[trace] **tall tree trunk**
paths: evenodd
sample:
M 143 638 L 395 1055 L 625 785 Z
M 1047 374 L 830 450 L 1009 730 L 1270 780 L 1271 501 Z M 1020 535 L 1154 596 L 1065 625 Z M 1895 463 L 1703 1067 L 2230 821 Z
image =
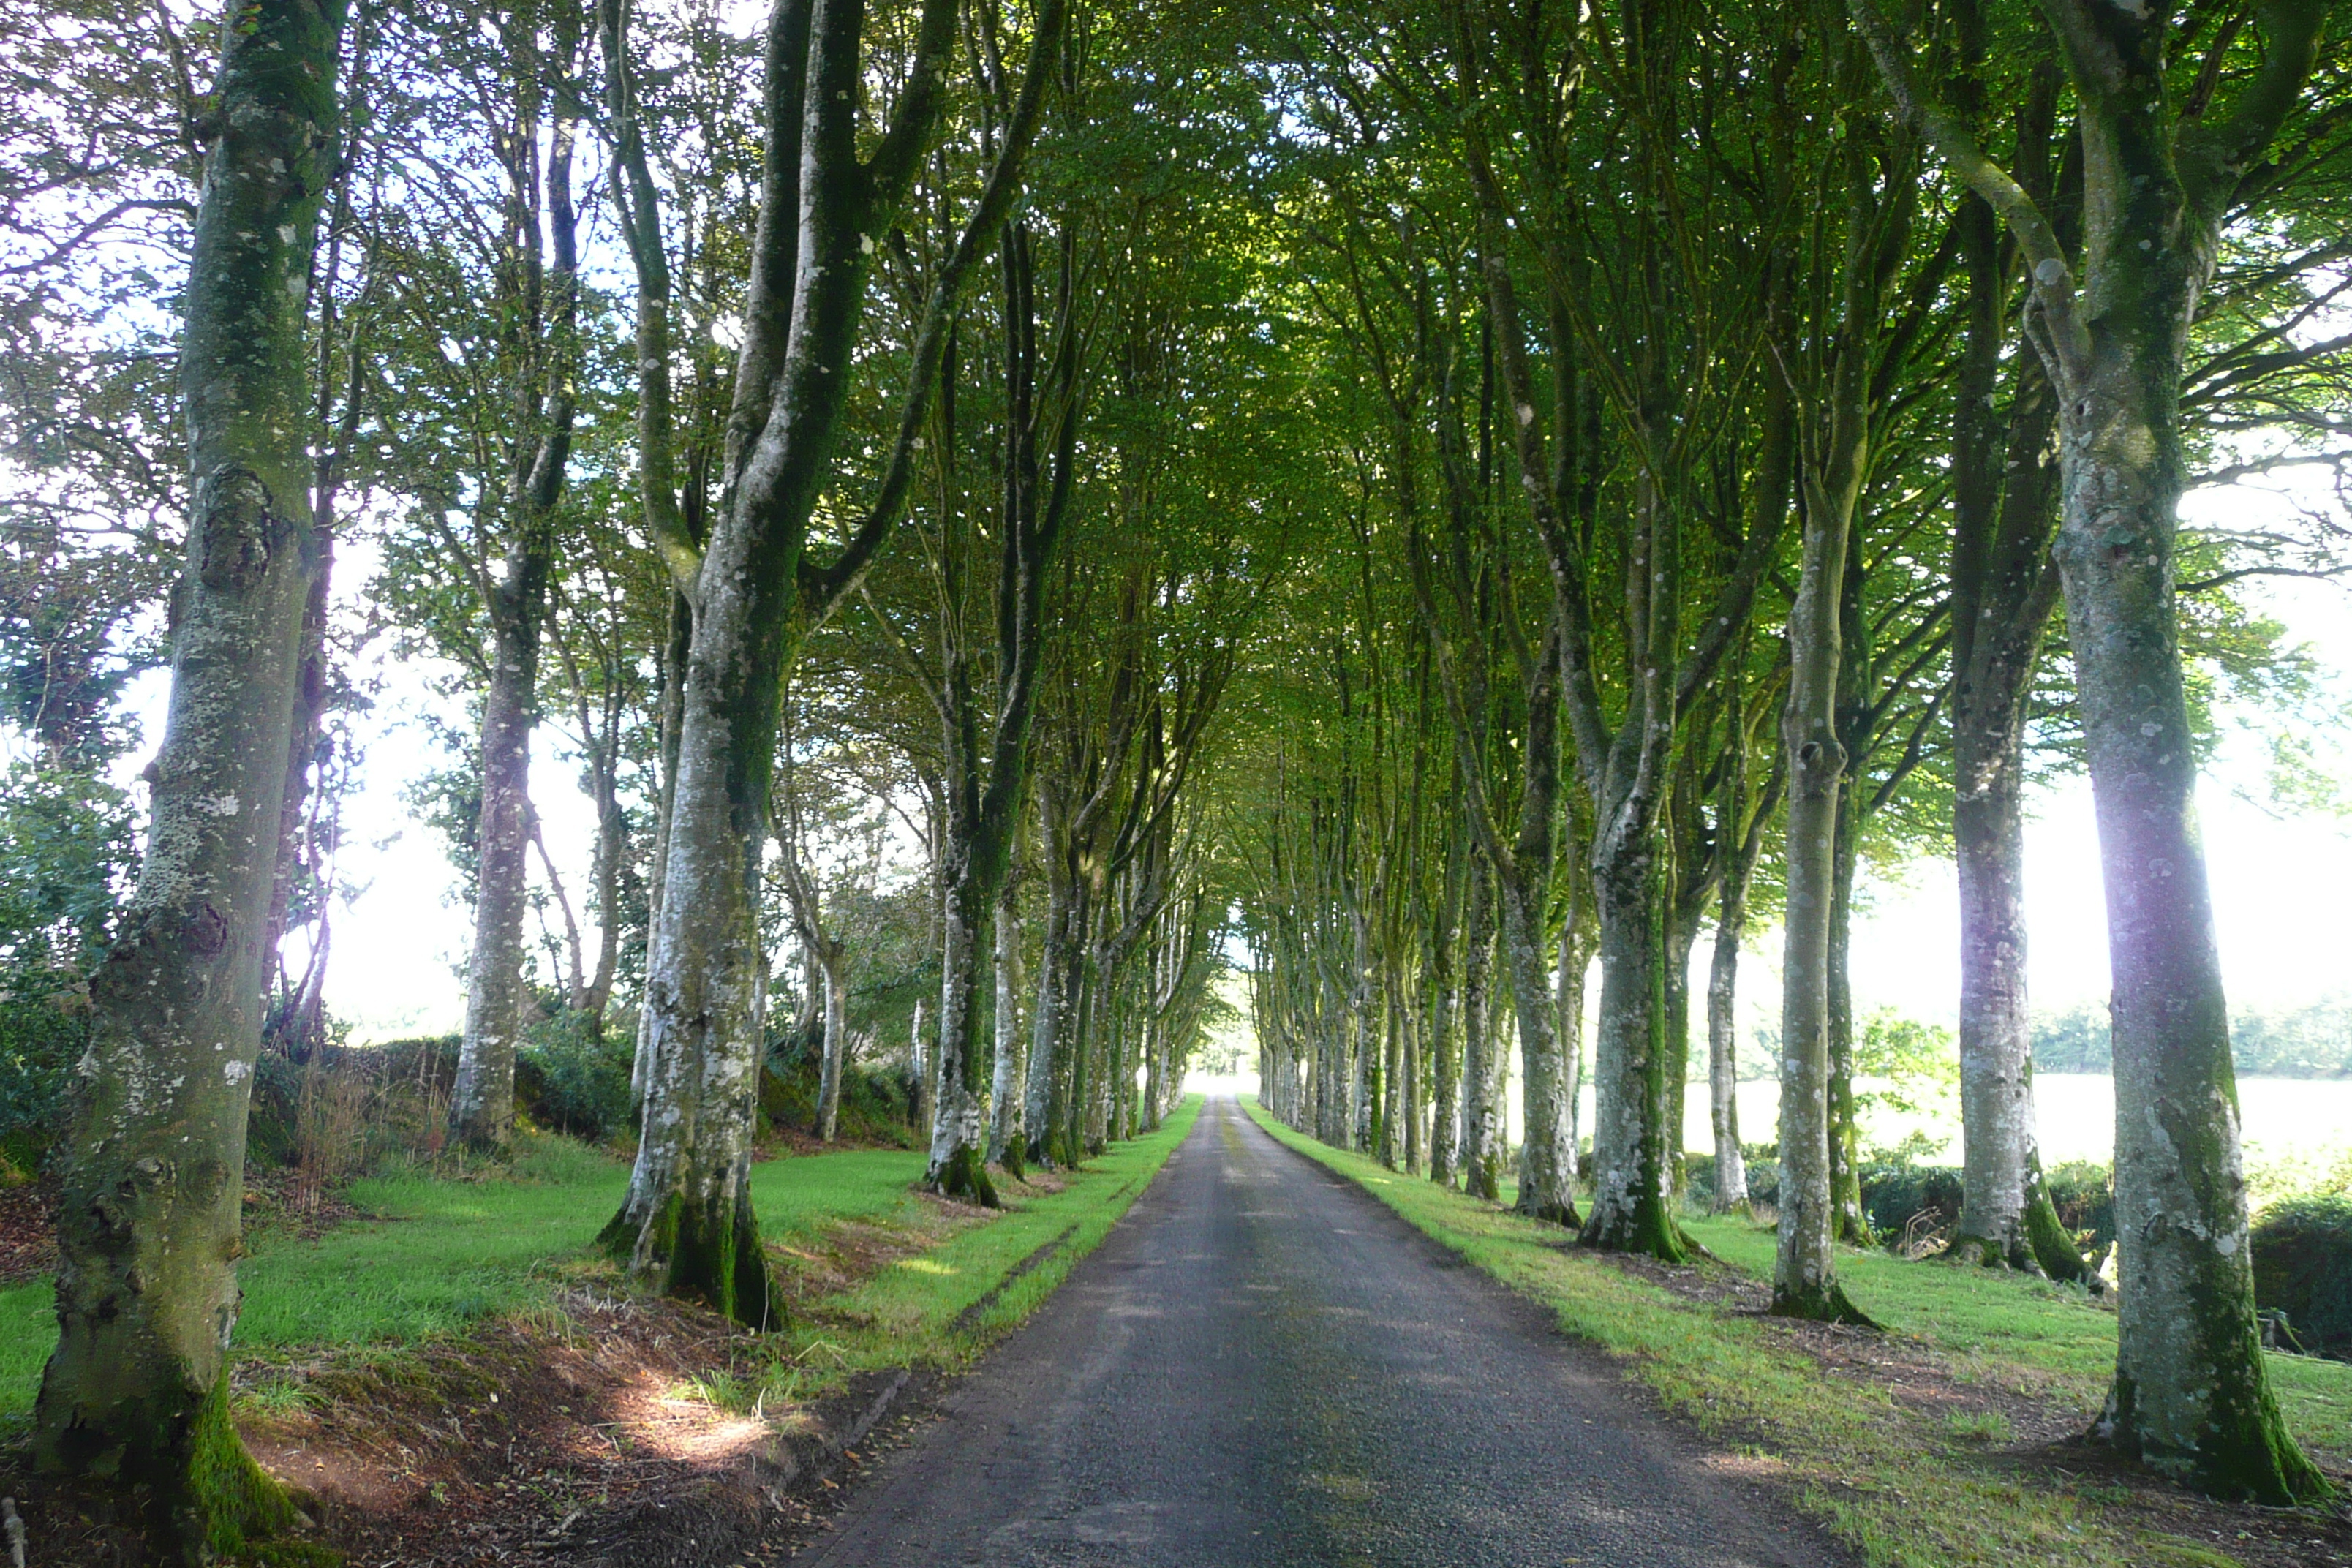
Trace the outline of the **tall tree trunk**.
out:
M 1989 1266 L 2042 1269 L 2054 1279 L 2096 1281 L 2041 1184 L 2032 1093 L 2022 829 L 2023 725 L 2048 617 L 2057 600 L 2058 574 L 2047 552 L 2057 513 L 2056 466 L 2048 448 L 2057 416 L 2053 395 L 2036 354 L 2017 355 L 2008 427 L 2003 431 L 1994 400 L 2009 332 L 2003 315 L 2012 273 L 1993 209 L 1972 192 L 1963 198 L 1960 225 L 1968 296 L 1963 358 L 1954 394 L 1953 662 L 1954 843 L 1960 914 L 1959 1094 L 1963 1130 L 1963 1197 L 1948 1256 Z M 2054 68 L 2039 77 L 2021 124 L 2021 142 L 2043 150 L 2051 139 L 2058 83 Z M 1982 68 L 1985 42 L 1980 11 L 1963 9 L 1963 50 L 1969 73 Z
M 510 228 L 519 230 L 529 289 L 521 302 L 528 366 L 517 389 L 517 446 L 511 487 L 510 538 L 501 580 L 480 588 L 493 642 L 478 758 L 481 784 L 474 941 L 469 963 L 467 1011 L 450 1108 L 452 1133 L 467 1146 L 485 1152 L 504 1150 L 512 1133 L 514 1062 L 524 1015 L 523 935 L 530 823 L 528 752 L 538 715 L 539 661 L 553 554 L 553 513 L 564 485 L 576 405 L 567 342 L 577 303 L 576 214 L 570 182 L 574 116 L 559 95 L 542 169 L 537 138 L 542 68 L 562 77 L 576 68 L 581 18 L 576 9 L 558 7 L 553 58 L 541 59 L 529 22 L 519 28 L 531 53 L 519 64 L 525 110 L 509 174 Z M 552 254 L 541 307 L 539 219 L 543 206 Z
M 1568 1111 L 1563 1100 L 1559 1044 L 1553 1026 L 1556 1008 L 1544 916 L 1550 870 L 1549 855 L 1542 858 L 1542 880 L 1532 887 L 1516 888 L 1503 881 L 1504 934 L 1521 1047 L 1524 1130 L 1518 1169 L 1517 1210 L 1531 1217 L 1572 1227 L 1580 1223 L 1573 1197 L 1574 1150 L 1568 1141 Z M 1533 870 L 1523 855 L 1522 868 L 1533 881 Z
M 1767 825 L 1778 805 L 1785 775 L 1785 754 L 1779 756 L 1759 798 L 1749 799 L 1747 767 L 1750 746 L 1743 721 L 1736 712 L 1731 721 L 1739 728 L 1718 814 L 1717 833 L 1725 841 L 1717 932 L 1707 987 L 1710 1114 L 1717 1163 L 1714 1213 L 1748 1213 L 1749 1199 L 1738 1125 L 1737 983 L 1740 949 L 1746 933 L 1748 897 Z
M 1019 995 L 1023 984 L 1021 935 L 1016 882 L 1009 877 L 999 894 L 994 930 L 994 1056 L 992 1091 L 992 1117 L 988 1151 L 988 1162 L 1006 1167 L 1016 1177 L 1021 1173 L 1027 1098 L 1024 1054 L 1021 1048 Z
M 683 594 L 672 593 L 661 668 L 662 679 L 659 784 L 647 884 L 647 927 L 645 959 L 649 974 L 655 932 L 659 929 L 667 884 L 667 866 L 683 722 L 685 668 L 691 652 L 692 605 Z M 641 994 L 631 1080 L 632 1096 L 641 1111 L 651 1085 L 655 1016 Z
M 1713 1212 L 1747 1214 L 1749 1206 L 1746 1169 L 1740 1146 L 1737 1089 L 1737 973 L 1746 915 L 1746 878 L 1735 880 L 1727 874 L 1711 962 L 1707 994 L 1709 1048 L 1709 1102 L 1715 1156 Z
M 1057 853 L 1049 875 L 1048 908 L 1045 924 L 1029 1056 L 1024 1120 L 1028 1142 L 1027 1162 L 1050 1166 L 1066 1159 L 1058 1142 L 1066 1103 L 1057 1093 L 1057 1085 L 1066 1075 L 1068 1042 L 1071 1036 L 1077 942 L 1074 933 L 1076 900 L 1072 879 L 1066 874 Z M 1049 823 L 1045 837 L 1051 850 L 1055 837 Z
M 984 1167 L 988 1111 L 978 1026 L 980 954 L 992 949 L 994 891 L 971 866 L 971 846 L 955 845 L 950 853 L 962 863 L 942 868 L 950 886 L 942 928 L 940 1007 L 935 1061 L 929 1078 L 937 1097 L 932 1115 L 918 1122 L 929 1128 L 930 1150 L 925 1184 L 947 1194 L 968 1198 L 988 1208 L 1000 1205 Z
M 1863 1321 L 1836 1280 L 1830 1110 L 1830 980 L 1839 799 L 1845 762 L 1836 731 L 1834 699 L 1839 637 L 1835 595 L 1851 514 L 1851 495 L 1824 494 L 1822 480 L 1807 475 L 1805 551 L 1797 597 L 1790 613 L 1791 683 L 1783 721 L 1783 747 L 1790 762 L 1785 856 L 1786 894 L 1780 1076 L 1779 1230 L 1771 1306 L 1775 1313 L 1823 1321 Z
M 1866 156 L 1850 142 L 1841 162 L 1843 180 L 1822 184 L 1845 198 L 1845 243 L 1836 317 L 1816 328 L 1836 327 L 1836 342 L 1817 347 L 1802 373 L 1811 384 L 1801 414 L 1804 468 L 1800 489 L 1803 530 L 1800 580 L 1787 624 L 1790 681 L 1782 717 L 1781 742 L 1788 779 L 1778 1230 L 1771 1311 L 1811 1320 L 1866 1323 L 1835 1279 L 1836 1225 L 1831 1100 L 1832 1003 L 1841 803 L 1849 759 L 1841 740 L 1841 659 L 1851 532 L 1868 459 L 1870 344 L 1879 300 L 1868 240 L 1877 193 Z
M 1473 847 L 1467 826 L 1456 807 L 1448 828 L 1444 880 L 1439 906 L 1432 921 L 1426 984 L 1430 994 L 1429 1027 L 1433 1111 L 1430 1161 L 1430 1179 L 1451 1188 L 1463 1157 L 1459 1097 L 1463 1076 L 1457 948 Z
M 2116 1090 L 2116 1219 L 2122 1289 L 2116 1379 L 2098 1430 L 2151 1468 L 2220 1493 L 2280 1503 L 2326 1497 L 2331 1489 L 2289 1436 L 2267 1384 L 2254 1314 L 2238 1108 L 2211 907 L 2193 806 L 2196 765 L 2181 679 L 2173 551 L 2184 472 L 2179 407 L 2189 329 L 2216 264 L 2221 225 L 2243 179 L 2304 100 L 2327 6 L 2288 0 L 2258 10 L 2262 66 L 2209 114 L 2186 120 L 2168 87 L 2171 8 L 2092 10 L 2085 0 L 2047 0 L 2052 28 L 2075 91 L 2085 174 L 2082 281 L 2033 196 L 1986 158 L 1958 117 L 1920 91 L 1906 54 L 1866 0 L 1853 9 L 1897 104 L 1965 182 L 2002 215 L 2030 266 L 2033 342 L 2060 394 L 2061 520 L 2056 545 L 2097 818 L 2108 917 Z
M 893 223 L 933 139 L 956 36 L 953 0 L 923 0 L 910 63 L 870 158 L 859 158 L 865 13 L 860 0 L 775 0 L 765 49 L 763 184 L 727 448 L 722 505 L 705 551 L 687 550 L 694 603 L 661 911 L 647 963 L 646 1110 L 629 1194 L 604 1238 L 639 1275 L 752 1325 L 769 1321 L 774 1302 L 747 1183 L 766 967 L 756 922 L 782 673 L 801 637 L 861 580 L 903 504 L 953 311 L 970 268 L 1005 219 L 1051 72 L 1047 50 L 1034 51 L 1021 105 L 953 251 L 935 281 L 914 340 L 899 430 L 874 503 L 833 563 L 820 567 L 807 553 L 811 515 L 834 475 L 833 444 L 849 393 L 874 237 Z
M 527 909 L 527 856 L 530 843 L 529 749 L 535 719 L 539 636 L 550 557 L 544 548 L 514 552 L 509 565 L 521 567 L 499 595 L 515 602 L 494 607 L 494 663 L 485 701 L 479 760 L 481 795 L 478 830 L 478 859 L 473 946 L 469 963 L 467 1014 L 450 1107 L 451 1131 L 467 1146 L 487 1152 L 505 1148 L 513 1130 L 515 1061 L 524 1017 L 524 926 Z
M 1664 956 L 1665 891 L 1660 833 L 1624 824 L 1598 850 L 1593 873 L 1602 977 L 1595 1068 L 1594 1193 L 1583 1236 L 1589 1245 L 1679 1259 L 1683 1252 L 1670 1191 Z
M 2099 1429 L 2154 1468 L 2226 1493 L 2278 1500 L 2323 1495 L 2326 1484 L 2289 1437 L 2266 1382 L 2253 1312 L 2238 1106 L 2221 971 L 2193 799 L 2196 768 L 2178 647 L 2172 549 L 2182 472 L 2179 434 L 2181 337 L 2197 292 L 2170 257 L 2116 270 L 2088 361 L 2073 378 L 2061 416 L 2063 511 L 2057 545 L 2095 804 L 2109 923 L 2121 1304 L 2116 1378 Z
M 1859 1167 L 1859 1130 L 1854 1088 L 1854 1022 L 1850 973 L 1851 931 L 1860 822 L 1853 797 L 1859 781 L 1849 775 L 1840 785 L 1827 943 L 1826 1026 L 1829 1053 L 1828 1100 L 1831 1197 L 1834 1235 L 1840 1241 L 1866 1247 L 1874 1240 L 1862 1201 Z
M 1462 1161 L 1467 1192 L 1490 1202 L 1498 1202 L 1505 1133 L 1495 1116 L 1491 975 L 1494 933 L 1492 871 L 1481 851 L 1475 853 L 1469 870 L 1464 951 L 1464 1049 Z
M 291 1523 L 293 1506 L 247 1456 L 230 1423 L 225 1355 L 235 1321 L 247 1115 L 260 1034 L 265 949 L 289 753 L 304 614 L 317 562 L 307 440 L 314 426 L 302 336 L 318 217 L 338 156 L 337 72 L 342 5 L 291 0 L 243 0 L 226 14 L 186 289 L 179 370 L 192 479 L 189 560 L 175 597 L 172 697 L 163 742 L 152 768 L 149 842 L 117 943 L 92 984 L 93 1023 L 60 1152 L 58 1341 L 45 1371 L 36 1413 L 36 1455 L 45 1469 L 106 1478 L 137 1500 L 150 1551 L 163 1563 L 205 1563 Z
M 819 1141 L 829 1144 L 836 1138 L 839 1105 L 846 1061 L 846 1037 L 845 1011 L 846 984 L 845 959 L 836 943 L 831 952 L 820 956 L 823 993 L 823 1040 L 816 1121 Z
M 1401 1000 L 1395 1005 L 1401 1016 L 1399 1026 L 1402 1033 L 1403 1111 L 1405 1118 L 1405 1171 L 1410 1174 L 1421 1174 L 1425 1158 L 1427 1118 L 1424 1062 L 1426 1052 L 1421 1037 L 1422 1016 Z

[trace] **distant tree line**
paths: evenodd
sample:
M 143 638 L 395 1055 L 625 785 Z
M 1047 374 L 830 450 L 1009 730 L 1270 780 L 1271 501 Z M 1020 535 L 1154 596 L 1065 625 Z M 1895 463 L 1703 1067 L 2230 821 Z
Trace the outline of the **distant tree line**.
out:
M 2235 1068 L 2241 1076 L 2310 1079 L 2352 1078 L 2352 996 L 2335 995 L 2293 1009 L 2249 1010 L 2232 1015 L 2231 1042 Z M 2085 1003 L 2065 1011 L 2040 1014 L 2034 1021 L 2033 1052 L 2038 1068 L 2048 1072 L 2107 1074 L 2113 1068 L 2107 1009 L 2104 1005 Z

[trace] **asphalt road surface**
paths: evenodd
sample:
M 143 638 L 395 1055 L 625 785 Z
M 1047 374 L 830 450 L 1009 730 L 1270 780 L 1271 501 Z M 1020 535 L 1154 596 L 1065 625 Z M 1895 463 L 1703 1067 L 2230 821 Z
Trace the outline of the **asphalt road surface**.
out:
M 1273 1141 L 1227 1100 L 1217 1100 L 1123 1221 L 1035 1317 L 954 1388 L 930 1427 L 883 1463 L 828 1533 L 800 1558 L 833 1568 L 1826 1568 L 1844 1558 L 1763 1490 L 1711 1466 L 1704 1448 L 1652 1412 L 1600 1356 L 1550 1331 L 1545 1316 L 1425 1239 L 1359 1188 Z

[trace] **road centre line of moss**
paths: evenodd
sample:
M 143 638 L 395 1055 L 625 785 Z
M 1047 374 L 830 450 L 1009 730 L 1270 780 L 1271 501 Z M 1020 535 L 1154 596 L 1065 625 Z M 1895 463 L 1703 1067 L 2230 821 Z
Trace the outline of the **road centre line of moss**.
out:
M 1952 1432 L 1897 1403 L 1885 1387 L 1859 1379 L 1833 1379 L 1776 1328 L 1671 1292 L 1584 1250 L 1562 1248 L 1560 1231 L 1292 1131 L 1245 1095 L 1243 1107 L 1276 1141 L 1356 1183 L 1421 1231 L 1507 1287 L 1551 1309 L 1559 1331 L 1626 1360 L 1627 1371 L 1736 1459 L 1790 1482 L 1792 1499 L 1876 1568 L 2046 1564 L 2051 1568 L 2148 1568 L 2156 1563 L 2233 1563 L 2207 1546 L 2145 1530 L 2097 1499 L 1990 1468 Z

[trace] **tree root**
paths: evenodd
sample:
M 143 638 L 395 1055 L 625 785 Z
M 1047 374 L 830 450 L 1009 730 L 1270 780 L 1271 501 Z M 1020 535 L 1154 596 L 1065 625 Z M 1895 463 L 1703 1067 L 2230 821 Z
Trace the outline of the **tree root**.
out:
M 1884 1333 L 1884 1327 L 1854 1306 L 1839 1285 L 1833 1282 L 1802 1290 L 1785 1290 L 1776 1285 L 1769 1310 L 1770 1315 L 1809 1321 L 1845 1325 Z
M 961 1199 L 985 1208 L 1003 1208 L 1003 1202 L 987 1173 L 982 1151 L 969 1144 L 959 1144 L 945 1163 L 931 1173 L 926 1184 L 943 1196 Z

